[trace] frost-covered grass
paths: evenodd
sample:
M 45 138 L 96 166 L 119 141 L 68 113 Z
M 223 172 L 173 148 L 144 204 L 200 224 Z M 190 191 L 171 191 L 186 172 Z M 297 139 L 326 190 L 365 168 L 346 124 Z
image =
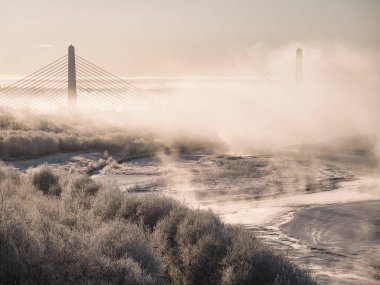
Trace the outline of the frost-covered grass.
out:
M 89 176 L 56 172 L 45 165 L 29 170 L 25 173 L 19 172 L 4 165 L 0 166 L 0 283 L 9 284 L 59 284 L 63 283 L 78 284 L 266 284 L 316 284 L 310 278 L 306 271 L 294 265 L 281 255 L 274 252 L 257 240 L 252 232 L 225 224 L 211 211 L 192 210 L 173 200 L 152 194 L 122 193 L 112 182 L 105 185 L 96 184 Z
M 161 149 L 162 145 L 151 136 L 146 134 L 140 134 L 129 132 L 120 127 L 115 127 L 111 125 L 97 123 L 75 116 L 60 117 L 56 116 L 25 114 L 21 115 L 15 114 L 0 110 L 0 158 L 3 159 L 27 157 L 35 157 L 59 152 L 78 151 L 82 150 L 91 151 L 124 151 L 128 155 L 140 155 L 155 152 Z
M 272 167 L 267 159 L 261 158 L 253 158 L 251 157 L 247 159 L 243 157 L 232 156 L 228 156 L 222 155 L 222 156 L 208 157 L 200 160 L 201 165 L 202 164 L 206 163 L 206 166 L 210 166 L 211 162 L 214 167 L 207 167 L 213 172 L 206 175 L 211 175 L 218 178 L 226 178 L 230 179 L 235 178 L 240 178 L 244 177 L 255 178 L 268 174 L 271 170 L 270 167 Z
M 197 139 L 182 138 L 163 139 L 151 133 L 133 130 L 125 126 L 102 122 L 98 120 L 92 120 L 81 117 L 77 114 L 49 115 L 40 115 L 11 113 L 0 109 L 0 159 L 13 159 L 31 157 L 36 157 L 60 152 L 83 151 L 111 151 L 125 152 L 125 156 L 139 156 L 159 152 L 164 152 L 168 153 L 175 152 L 204 151 L 211 152 L 220 144 L 214 142 Z

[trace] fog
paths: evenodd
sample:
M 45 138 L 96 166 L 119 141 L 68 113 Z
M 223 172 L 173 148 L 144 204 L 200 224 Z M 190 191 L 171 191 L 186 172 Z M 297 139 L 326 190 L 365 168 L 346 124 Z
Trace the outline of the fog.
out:
M 108 120 L 120 125 L 138 129 L 145 129 L 164 136 L 192 136 L 218 139 L 230 147 L 231 151 L 242 152 L 252 149 L 269 149 L 298 144 L 318 142 L 337 137 L 357 135 L 370 137 L 376 139 L 380 132 L 378 125 L 380 113 L 379 108 L 380 104 L 379 55 L 373 50 L 350 47 L 340 44 L 318 45 L 302 45 L 303 53 L 304 81 L 295 82 L 295 50 L 298 44 L 289 44 L 280 48 L 260 46 L 250 48 L 244 54 L 236 55 L 236 63 L 230 67 L 223 65 L 225 77 L 211 78 L 180 78 L 175 81 L 178 88 L 164 91 L 163 94 L 152 95 L 161 103 L 152 109 L 144 110 L 129 109 L 123 114 L 111 113 Z M 108 117 L 104 114 L 99 118 L 103 121 Z M 251 77 L 247 76 L 249 70 Z
M 139 100 L 129 97 L 133 107 L 123 106 L 116 106 L 116 112 L 103 107 L 108 100 L 105 94 L 86 94 L 82 97 L 79 85 L 77 116 L 102 124 L 111 124 L 130 130 L 147 131 L 164 140 L 183 138 L 196 140 L 201 139 L 218 142 L 232 153 L 247 153 L 276 150 L 295 145 L 318 143 L 326 141 L 332 145 L 335 138 L 361 137 L 370 142 L 371 151 L 379 153 L 380 146 L 374 146 L 379 137 L 380 130 L 378 126 L 380 99 L 380 57 L 377 50 L 339 43 L 324 43 L 302 44 L 294 42 L 279 47 L 261 44 L 242 49 L 214 66 L 222 76 L 194 77 L 155 78 L 159 87 L 151 88 L 144 80 L 130 79 L 141 91 Z M 297 47 L 303 48 L 303 81 L 295 81 L 295 51 Z M 73 116 L 72 110 L 66 111 L 64 105 L 67 100 L 62 97 L 61 106 L 57 108 L 55 115 L 61 115 L 66 119 Z M 20 105 L 25 105 L 28 99 L 33 106 L 34 97 L 23 95 Z M 54 102 L 49 97 L 44 105 L 52 111 Z M 89 106 L 82 99 L 92 97 Z M 41 95 L 35 98 L 41 100 Z
M 349 227 L 337 227 L 336 231 L 325 232 L 326 223 L 343 225 L 341 217 L 366 217 L 366 222 L 360 221 L 364 228 L 375 229 L 378 205 L 379 185 L 378 171 L 380 152 L 378 120 L 380 103 L 379 58 L 376 52 L 338 44 L 324 45 L 289 44 L 282 47 L 255 46 L 235 56 L 234 64 L 220 63 L 222 77 L 211 76 L 157 79 L 160 88 L 153 88 L 143 80 L 135 80 L 142 93 L 140 99 L 145 104 L 136 103 L 132 107 L 112 106 L 115 110 L 109 110 L 111 97 L 99 99 L 102 94 L 96 94 L 88 100 L 94 105 L 84 106 L 80 86 L 76 111 L 59 107 L 52 113 L 35 115 L 20 109 L 16 112 L 0 110 L 0 126 L 4 129 L 0 138 L 0 154 L 3 159 L 11 160 L 14 167 L 24 170 L 45 161 L 58 170 L 91 174 L 93 179 L 109 185 L 111 181 L 123 191 L 137 196 L 146 192 L 157 192 L 180 201 L 191 208 L 212 209 L 227 223 L 238 223 L 255 230 L 256 236 L 280 250 L 293 249 L 300 265 L 308 258 L 318 276 L 325 276 L 324 284 L 332 284 L 326 275 L 330 274 L 332 279 L 345 280 L 348 266 L 355 267 L 356 258 L 337 257 L 341 249 L 339 242 L 354 250 L 364 249 L 361 258 L 365 261 L 355 268 L 355 281 L 377 271 L 372 259 L 373 230 L 359 234 L 368 241 L 360 248 L 350 241 Z M 304 78 L 301 82 L 295 80 L 295 49 L 300 46 L 304 51 Z M 312 227 L 308 216 L 311 211 L 315 219 Z M 331 248 L 324 249 L 325 241 L 330 242 Z M 47 165 L 40 168 L 52 174 Z M 103 195 L 110 197 L 113 190 Z M 305 249 L 304 240 L 311 248 Z M 365 285 L 371 277 L 365 277 Z

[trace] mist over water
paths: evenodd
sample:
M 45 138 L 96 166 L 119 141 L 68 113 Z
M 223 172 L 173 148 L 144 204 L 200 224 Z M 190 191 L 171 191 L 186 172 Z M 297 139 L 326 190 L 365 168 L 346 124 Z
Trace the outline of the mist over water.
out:
M 380 277 L 380 44 L 378 40 L 380 0 L 326 0 L 234 0 L 180 1 L 176 0 L 116 1 L 0 0 L 0 29 L 3 41 L 0 47 L 0 283 L 9 284 L 198 284 L 379 285 Z
M 269 48 L 259 47 L 251 48 L 245 58 L 240 58 L 230 68 L 225 67 L 226 77 L 210 78 L 181 78 L 175 81 L 176 88 L 163 89 L 161 94 L 152 94 L 161 100 L 161 105 L 145 111 L 132 109 L 118 115 L 110 114 L 109 120 L 117 124 L 139 129 L 145 129 L 164 136 L 193 136 L 220 140 L 234 152 L 243 152 L 248 150 L 271 149 L 296 144 L 313 143 L 337 137 L 352 136 L 366 136 L 374 140 L 378 139 L 380 130 L 378 126 L 380 101 L 379 58 L 377 52 L 340 45 L 303 45 L 304 61 L 304 81 L 295 82 L 295 44 L 290 44 L 281 48 Z M 272 77 L 268 67 L 279 66 Z M 247 77 L 246 69 L 251 71 L 251 76 Z M 248 68 L 244 60 L 253 66 Z M 234 74 L 239 76 L 230 77 Z M 102 115 L 101 120 L 106 117 Z
M 10 129 L 2 132 L 3 154 L 6 158 L 27 155 L 39 155 L 78 150 L 88 152 L 90 148 L 110 150 L 114 148 L 126 155 L 149 155 L 154 157 L 120 164 L 108 155 L 102 158 L 102 154 L 80 154 L 74 159 L 70 153 L 46 158 L 49 163 L 60 161 L 55 167 L 77 171 L 90 167 L 92 172 L 101 169 L 92 179 L 117 182 L 121 190 L 129 193 L 158 192 L 183 202 L 191 208 L 211 209 L 227 223 L 243 225 L 255 231 L 259 238 L 281 250 L 288 247 L 297 252 L 301 266 L 310 257 L 313 269 L 323 276 L 326 285 L 338 274 L 338 282 L 352 278 L 346 276 L 347 266 L 354 266 L 355 258 L 329 257 L 342 247 L 338 243 L 331 242 L 331 248 L 322 248 L 319 244 L 339 238 L 350 247 L 350 234 L 340 228 L 335 230 L 326 229 L 322 217 L 327 216 L 332 225 L 341 222 L 339 215 L 361 215 L 360 208 L 373 201 L 375 210 L 378 202 L 379 186 L 380 131 L 379 126 L 380 86 L 377 53 L 339 45 L 321 46 L 303 45 L 303 60 L 304 80 L 295 81 L 295 45 L 290 44 L 282 48 L 252 47 L 245 55 L 247 59 L 237 57 L 235 64 L 219 72 L 224 76 L 190 77 L 163 79 L 153 84 L 140 79 L 134 79 L 137 85 L 152 103 L 150 107 L 138 106 L 121 111 L 96 108 L 97 97 L 93 98 L 94 106 L 82 106 L 79 95 L 77 111 L 58 108 L 56 112 L 43 115 L 36 115 L 18 110 L 9 116 L 4 112 L 1 122 Z M 362 233 L 368 242 L 362 245 L 361 265 L 357 267 L 353 278 L 373 281 L 373 277 L 365 279 L 361 273 L 366 266 L 371 267 L 370 274 L 375 277 L 377 268 L 369 249 L 377 240 L 373 236 L 376 221 L 371 218 L 365 223 L 372 230 Z M 41 160 L 14 163 L 22 169 L 40 164 Z M 313 226 L 304 230 L 309 212 L 316 213 Z M 22 147 L 17 148 L 11 140 L 20 140 Z M 33 153 L 28 147 L 31 143 L 37 146 Z M 304 241 L 315 249 L 305 250 Z M 351 209 L 349 204 L 354 202 L 359 204 Z M 294 212 L 299 223 L 292 221 Z M 277 66 L 269 72 L 267 66 Z M 325 264 L 334 264 L 331 270 Z M 163 85 L 157 89 L 154 84 Z M 313 250 L 318 251 L 316 259 Z M 375 215 L 373 211 L 366 216 Z

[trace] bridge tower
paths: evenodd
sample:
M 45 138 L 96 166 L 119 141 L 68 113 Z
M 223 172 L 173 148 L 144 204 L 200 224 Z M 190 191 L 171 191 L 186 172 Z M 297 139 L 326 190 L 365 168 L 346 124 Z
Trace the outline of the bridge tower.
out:
M 75 49 L 73 45 L 68 46 L 68 107 L 71 109 L 76 107 L 77 101 L 77 96 L 76 77 L 76 72 L 75 53 Z
M 301 48 L 297 48 L 296 51 L 296 81 L 302 81 L 303 77 L 303 50 Z

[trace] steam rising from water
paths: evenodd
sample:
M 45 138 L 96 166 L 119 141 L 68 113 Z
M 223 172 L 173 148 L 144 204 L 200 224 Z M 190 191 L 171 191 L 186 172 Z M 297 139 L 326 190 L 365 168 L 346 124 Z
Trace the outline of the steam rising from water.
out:
M 294 82 L 295 64 L 294 52 L 297 45 L 291 44 L 283 48 L 267 50 L 261 47 L 251 48 L 245 56 L 257 64 L 252 68 L 253 80 L 213 80 L 181 79 L 177 85 L 184 87 L 169 91 L 160 96 L 165 100 L 165 107 L 158 107 L 153 110 L 145 111 L 130 110 L 124 115 L 110 114 L 109 120 L 116 121 L 115 123 L 134 128 L 143 128 L 165 136 L 181 135 L 211 138 L 218 138 L 229 145 L 232 150 L 240 152 L 248 149 L 271 148 L 288 145 L 315 142 L 334 137 L 350 135 L 369 135 L 376 139 L 379 135 L 380 100 L 379 59 L 375 52 L 337 45 L 327 46 L 302 46 L 304 53 L 304 82 Z M 290 58 L 290 64 L 285 65 L 276 81 L 264 81 L 256 74 L 261 74 L 275 63 L 288 62 Z M 243 58 L 224 74 L 242 74 L 237 71 L 248 70 Z
M 222 141 L 232 151 L 238 153 L 262 149 L 266 150 L 295 144 L 312 143 L 336 137 L 356 135 L 369 136 L 374 141 L 378 140 L 380 133 L 378 125 L 380 114 L 380 57 L 378 51 L 336 44 L 297 44 L 291 43 L 282 47 L 271 47 L 260 45 L 244 50 L 239 54 L 231 55 L 236 59 L 232 65 L 230 59 L 220 63 L 220 73 L 228 77 L 222 78 L 182 78 L 173 83 L 177 88 L 164 88 L 159 92 L 151 95 L 161 103 L 148 110 L 128 110 L 124 113 L 105 112 L 80 110 L 78 113 L 100 123 L 113 123 L 130 129 L 147 130 L 166 139 L 176 137 L 203 138 Z M 302 46 L 304 53 L 304 81 L 295 83 L 295 48 Z M 379 146 L 372 152 L 380 154 Z

